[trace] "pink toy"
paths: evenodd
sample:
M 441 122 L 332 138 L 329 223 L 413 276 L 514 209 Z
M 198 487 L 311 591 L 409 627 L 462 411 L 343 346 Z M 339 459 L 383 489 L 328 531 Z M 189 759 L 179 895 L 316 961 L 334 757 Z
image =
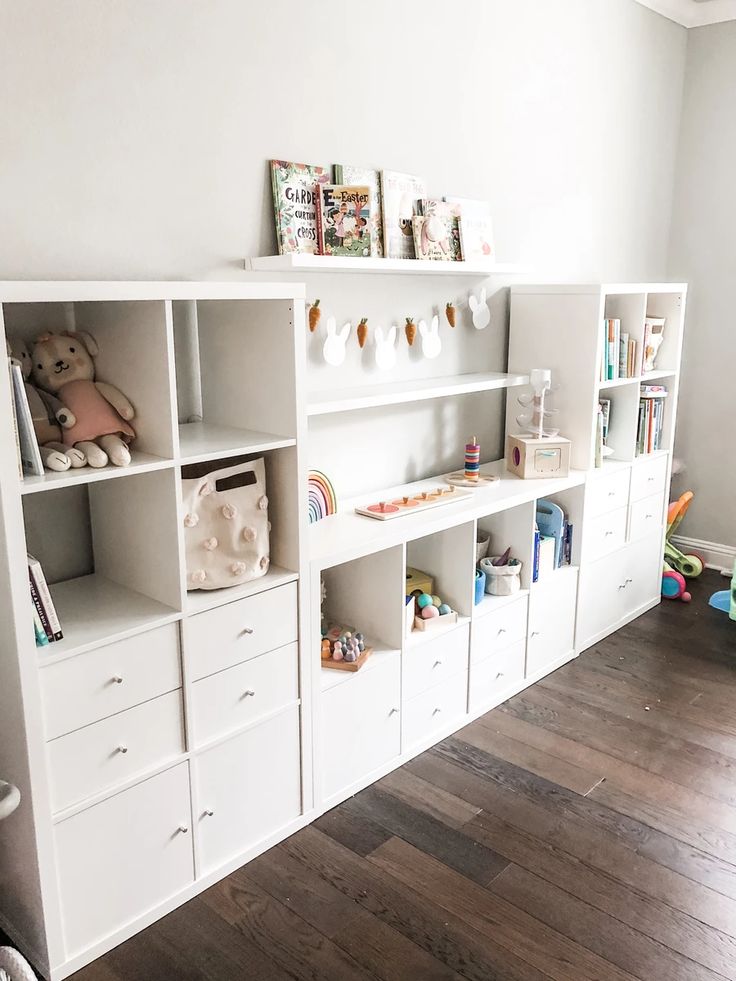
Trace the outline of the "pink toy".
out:
M 422 608 L 421 613 L 422 618 L 427 619 L 435 618 L 440 616 L 439 609 L 433 605 L 429 605 Z

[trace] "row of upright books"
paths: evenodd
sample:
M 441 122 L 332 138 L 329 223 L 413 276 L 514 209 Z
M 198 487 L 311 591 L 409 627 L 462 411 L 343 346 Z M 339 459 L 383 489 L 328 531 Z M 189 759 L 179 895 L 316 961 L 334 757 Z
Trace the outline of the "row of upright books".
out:
M 430 197 L 423 178 L 394 171 L 366 169 L 345 164 L 336 164 L 331 168 L 273 159 L 270 164 L 277 238 L 280 254 L 303 253 L 353 257 L 380 257 L 453 261 L 491 260 L 493 256 L 492 222 L 489 202 L 457 197 Z
M 572 564 L 573 533 L 573 526 L 564 510 L 554 502 L 546 500 L 538 500 L 535 520 L 532 582 L 537 582 L 563 566 Z
M 637 356 L 638 343 L 626 332 L 621 333 L 621 319 L 607 318 L 603 322 L 603 339 L 599 381 L 603 382 L 636 377 L 638 369 Z
M 638 456 L 649 454 L 662 448 L 665 399 L 669 395 L 665 386 L 649 385 L 642 385 L 640 395 L 636 451 Z
M 49 644 L 63 639 L 63 633 L 56 609 L 40 562 L 29 553 L 27 557 L 28 570 L 36 646 L 43 647 Z

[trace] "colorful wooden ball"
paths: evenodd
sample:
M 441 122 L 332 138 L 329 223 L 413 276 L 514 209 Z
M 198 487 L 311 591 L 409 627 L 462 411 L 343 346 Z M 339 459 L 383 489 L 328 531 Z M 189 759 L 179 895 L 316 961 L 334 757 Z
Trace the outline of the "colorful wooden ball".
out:
M 422 618 L 429 619 L 440 616 L 438 608 L 432 605 L 428 605 L 422 608 L 421 613 Z
M 421 611 L 422 610 L 427 607 L 432 606 L 433 601 L 432 596 L 426 593 L 421 593 L 417 599 L 417 603 Z
M 440 615 L 444 615 L 448 614 L 452 612 L 451 608 L 447 603 L 442 603 L 439 607 L 438 611 Z
M 432 605 L 438 608 L 442 605 L 442 601 L 440 597 L 437 595 L 432 595 L 431 599 L 432 601 Z

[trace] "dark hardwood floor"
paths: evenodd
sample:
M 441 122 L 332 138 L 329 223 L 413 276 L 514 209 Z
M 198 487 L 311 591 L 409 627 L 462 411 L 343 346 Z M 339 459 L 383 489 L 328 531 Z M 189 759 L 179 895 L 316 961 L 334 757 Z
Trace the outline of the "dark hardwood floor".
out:
M 711 981 L 736 978 L 736 624 L 706 605 L 710 593 L 727 581 L 710 572 L 693 586 L 693 604 L 665 603 L 571 663 L 334 810 L 78 974 L 74 981 L 209 981 L 305 979 L 316 981 L 516 981 L 601 979 L 655 981 Z

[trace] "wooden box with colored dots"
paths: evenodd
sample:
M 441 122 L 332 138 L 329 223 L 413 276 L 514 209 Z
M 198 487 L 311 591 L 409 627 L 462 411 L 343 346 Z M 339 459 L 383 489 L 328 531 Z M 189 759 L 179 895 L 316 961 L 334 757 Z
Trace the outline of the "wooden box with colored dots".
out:
M 509 435 L 507 439 L 506 452 L 506 466 L 509 471 L 524 479 L 554 477 L 565 477 L 569 475 L 570 463 L 571 441 L 563 437 L 538 438 L 528 435 Z

